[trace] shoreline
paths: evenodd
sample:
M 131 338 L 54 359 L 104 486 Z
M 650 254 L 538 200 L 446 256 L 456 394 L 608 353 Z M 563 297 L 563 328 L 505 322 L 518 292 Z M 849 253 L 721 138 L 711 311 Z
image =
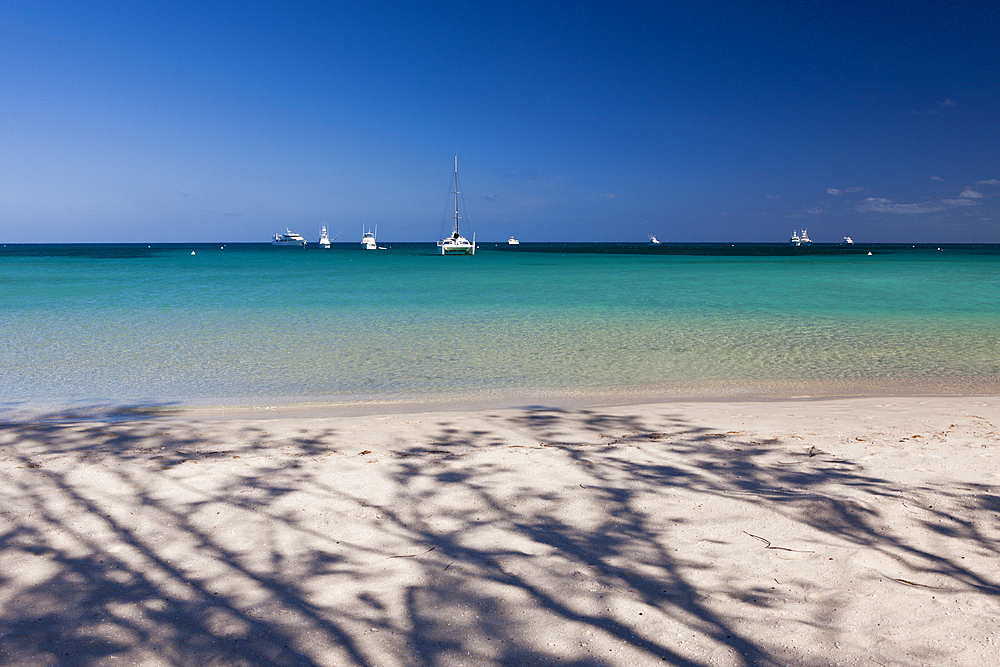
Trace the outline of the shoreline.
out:
M 0 423 L 95 421 L 128 421 L 138 419 L 219 419 L 355 417 L 383 414 L 453 411 L 481 412 L 485 410 L 514 409 L 537 406 L 567 409 L 617 407 L 639 404 L 801 401 L 812 401 L 862 398 L 953 397 L 1000 396 L 1000 380 L 993 381 L 947 378 L 941 379 L 857 381 L 813 380 L 755 381 L 735 386 L 731 383 L 709 382 L 679 382 L 638 386 L 549 388 L 543 389 L 513 389 L 441 394 L 429 393 L 373 399 L 334 400 L 302 397 L 241 398 L 183 401 L 30 401 L 0 405 Z

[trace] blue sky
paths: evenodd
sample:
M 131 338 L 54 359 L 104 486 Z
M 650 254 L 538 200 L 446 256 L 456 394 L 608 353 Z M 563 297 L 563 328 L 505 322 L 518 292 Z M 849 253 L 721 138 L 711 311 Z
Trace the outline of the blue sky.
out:
M 322 224 L 356 242 L 363 226 L 379 226 L 380 241 L 435 241 L 447 220 L 453 156 L 458 153 L 468 221 L 479 240 L 568 241 L 645 241 L 648 232 L 665 241 L 785 241 L 792 229 L 806 227 L 814 241 L 907 242 L 1000 242 L 1000 6 L 995 2 L 686 3 L 596 2 L 365 3 L 65 2 L 7 0 L 0 10 L 0 242 L 263 242 L 286 227 L 315 239 Z

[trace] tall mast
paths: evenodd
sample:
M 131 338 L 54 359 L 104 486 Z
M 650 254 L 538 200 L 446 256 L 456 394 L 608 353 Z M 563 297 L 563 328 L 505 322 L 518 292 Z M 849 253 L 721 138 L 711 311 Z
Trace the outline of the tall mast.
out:
M 457 154 L 455 157 L 455 231 L 454 229 L 456 237 L 459 232 L 459 204 L 458 199 L 459 193 L 458 182 L 457 159 Z

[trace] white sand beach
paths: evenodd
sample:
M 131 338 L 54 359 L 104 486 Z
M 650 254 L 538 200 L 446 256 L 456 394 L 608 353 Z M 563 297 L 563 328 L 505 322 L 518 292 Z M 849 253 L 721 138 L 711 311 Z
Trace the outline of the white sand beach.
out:
M 992 396 L 668 403 L 598 408 L 538 408 L 369 415 L 208 420 L 184 415 L 116 422 L 0 424 L 0 665 L 187 666 L 305 665 L 340 666 L 564 665 L 577 667 L 659 665 L 999 665 L 1000 656 L 1000 397 Z

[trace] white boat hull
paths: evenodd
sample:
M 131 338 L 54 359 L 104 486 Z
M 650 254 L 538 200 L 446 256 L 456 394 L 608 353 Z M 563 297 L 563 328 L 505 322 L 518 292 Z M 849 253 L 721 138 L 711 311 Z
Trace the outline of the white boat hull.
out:
M 475 254 L 475 245 L 466 239 L 460 237 L 458 240 L 447 239 L 438 243 L 442 255 L 463 254 Z

